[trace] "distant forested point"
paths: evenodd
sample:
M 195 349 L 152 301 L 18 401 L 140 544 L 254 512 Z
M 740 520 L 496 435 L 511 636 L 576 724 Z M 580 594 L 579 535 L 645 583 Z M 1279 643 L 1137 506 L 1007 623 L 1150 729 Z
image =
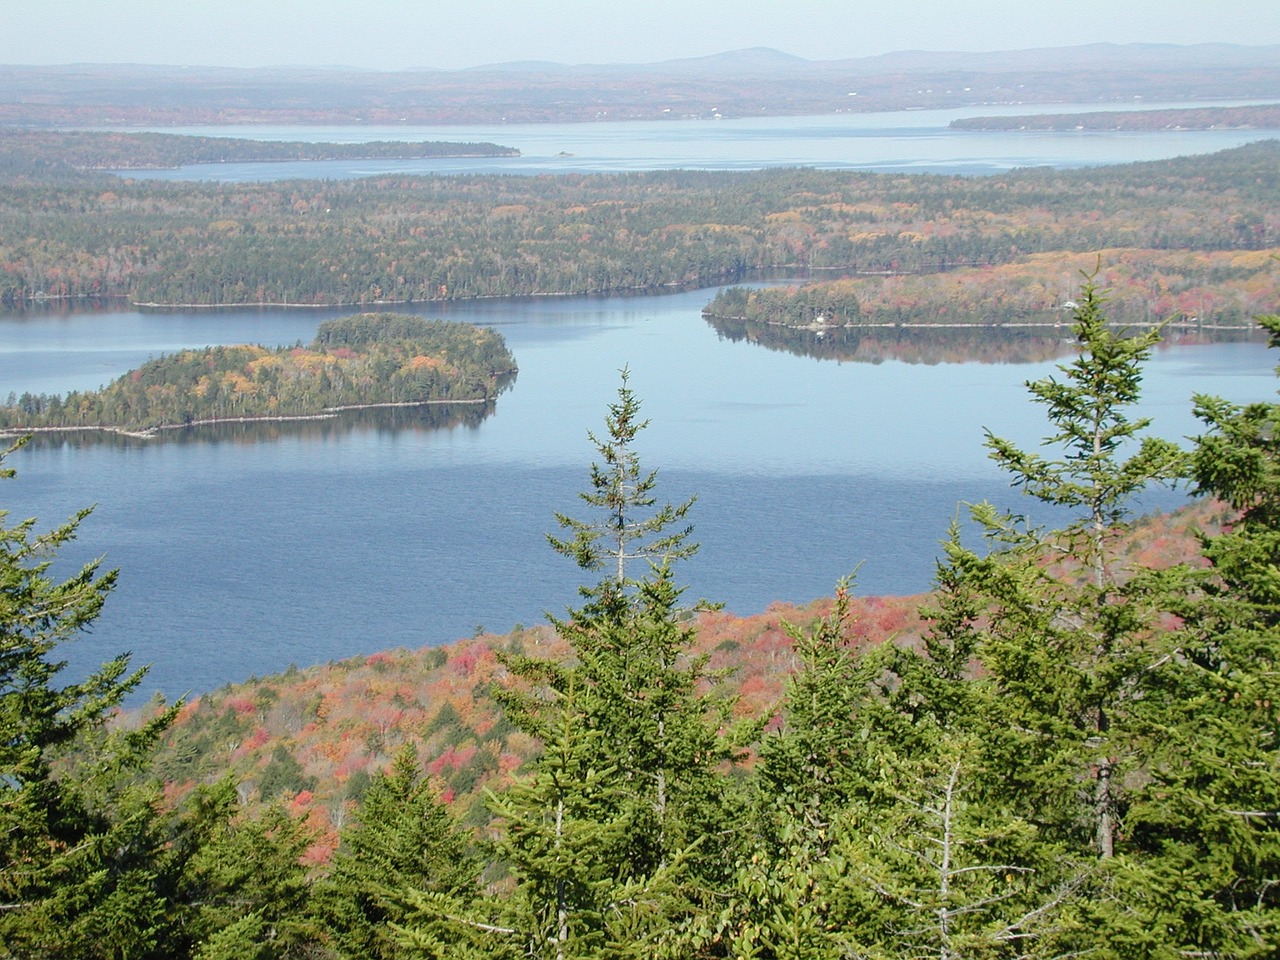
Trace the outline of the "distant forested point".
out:
M 10 394 L 7 405 L 0 408 L 0 429 L 11 434 L 31 431 L 97 429 L 141 433 L 201 423 L 327 416 L 344 409 L 390 405 L 405 406 L 432 403 L 475 403 L 495 399 L 517 369 L 500 333 L 468 324 L 426 320 L 408 315 L 366 313 L 323 322 L 310 346 L 270 348 L 256 345 L 219 346 L 182 351 L 150 361 L 99 390 L 56 395 Z
M 761 289 L 734 287 L 721 291 L 703 310 L 705 318 L 766 324 L 819 332 L 825 329 L 863 327 L 1051 328 L 1068 326 L 1076 304 L 1073 298 L 1083 274 L 1094 274 L 1106 288 L 1109 319 L 1125 327 L 1165 326 L 1203 331 L 1256 328 L 1254 317 L 1280 301 L 1280 246 L 1257 250 L 1209 251 L 1106 249 L 1085 253 L 1032 254 L 1012 263 L 911 275 L 864 276 Z
M 488 142 L 445 142 L 376 141 L 356 143 L 257 140 L 242 138 L 193 136 L 147 132 L 69 131 L 34 130 L 27 128 L 0 128 L 0 163 L 7 166 L 53 160 L 74 170 L 146 169 L 167 168 L 209 163 L 474 157 L 510 157 L 520 155 L 517 149 Z
M 950 122 L 950 128 L 961 130 L 1001 132 L 1021 130 L 1042 131 L 1142 131 L 1236 129 L 1280 129 L 1280 103 L 1231 107 L 1216 107 L 1152 110 L 1006 116 L 982 116 L 957 119 Z

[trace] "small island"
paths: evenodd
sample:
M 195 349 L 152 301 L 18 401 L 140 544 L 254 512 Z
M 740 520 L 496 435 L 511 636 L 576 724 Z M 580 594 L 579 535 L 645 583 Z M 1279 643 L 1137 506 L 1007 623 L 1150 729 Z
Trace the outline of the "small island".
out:
M 152 360 L 97 391 L 52 395 L 11 395 L 0 409 L 0 432 L 10 434 L 93 429 L 144 436 L 163 430 L 209 423 L 327 417 L 348 409 L 440 403 L 480 403 L 494 399 L 516 372 L 515 361 L 499 333 L 469 324 L 433 321 L 402 314 L 364 313 L 324 322 L 310 345 L 274 348 L 252 345 L 217 346 L 183 351 Z

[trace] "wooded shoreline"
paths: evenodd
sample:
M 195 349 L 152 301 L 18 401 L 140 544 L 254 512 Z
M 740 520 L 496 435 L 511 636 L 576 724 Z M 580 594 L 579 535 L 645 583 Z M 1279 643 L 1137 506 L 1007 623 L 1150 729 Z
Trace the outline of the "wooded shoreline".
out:
M 314 414 L 225 417 L 204 418 L 183 423 L 161 424 L 142 430 L 132 430 L 126 427 L 113 425 L 100 425 L 0 428 L 0 439 L 42 434 L 75 433 L 87 432 L 108 433 L 138 439 L 154 439 L 159 433 L 195 427 L 234 423 L 240 424 L 327 420 L 336 418 L 341 412 L 386 408 L 404 408 L 437 405 L 474 405 L 488 403 L 496 400 L 496 396 L 457 400 L 433 400 L 355 404 L 333 407 Z

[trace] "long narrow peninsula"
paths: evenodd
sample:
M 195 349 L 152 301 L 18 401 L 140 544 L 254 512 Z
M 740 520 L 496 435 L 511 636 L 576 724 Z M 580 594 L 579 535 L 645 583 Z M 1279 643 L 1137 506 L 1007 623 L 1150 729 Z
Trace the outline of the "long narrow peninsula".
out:
M 5 165 L 16 166 L 24 162 L 33 169 L 40 168 L 46 177 L 59 167 L 80 171 L 161 169 L 203 164 L 332 160 L 407 160 L 469 157 L 496 158 L 520 156 L 517 149 L 488 142 L 434 141 L 368 141 L 355 143 L 263 140 L 244 138 L 196 136 L 148 132 L 39 130 L 19 127 L 0 129 L 0 157 Z
M 280 420 L 333 415 L 337 410 L 379 406 L 485 402 L 494 399 L 517 369 L 513 358 L 499 333 L 469 324 L 432 321 L 401 314 L 363 313 L 322 323 L 311 345 L 275 348 L 252 345 L 217 346 L 179 352 L 150 361 L 99 390 L 58 395 L 11 395 L 0 409 L 0 432 L 12 435 L 36 432 L 93 429 L 143 435 L 194 424 L 250 420 Z

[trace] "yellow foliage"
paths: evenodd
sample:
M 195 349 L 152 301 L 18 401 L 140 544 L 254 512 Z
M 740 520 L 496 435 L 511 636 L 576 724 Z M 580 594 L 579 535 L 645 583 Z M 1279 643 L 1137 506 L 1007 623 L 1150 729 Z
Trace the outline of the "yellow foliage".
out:
M 283 360 L 279 355 L 273 354 L 269 354 L 250 361 L 247 365 L 247 369 L 250 375 L 256 375 L 260 370 L 275 368 L 282 368 L 284 364 Z
M 435 370 L 443 368 L 444 364 L 439 358 L 420 355 L 412 358 L 402 369 L 406 371 L 419 371 L 425 369 Z

